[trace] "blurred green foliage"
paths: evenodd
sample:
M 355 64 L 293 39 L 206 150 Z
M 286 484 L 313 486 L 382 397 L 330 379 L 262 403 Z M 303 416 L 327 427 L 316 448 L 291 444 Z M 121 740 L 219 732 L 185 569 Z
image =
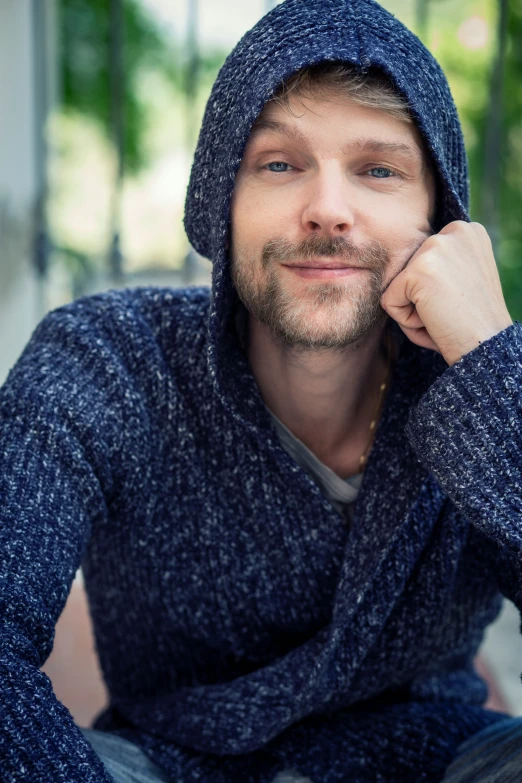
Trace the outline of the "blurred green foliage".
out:
M 508 39 L 504 77 L 499 240 L 496 253 L 505 297 L 512 317 L 522 321 L 522 2 L 509 2 Z M 496 52 L 495 29 L 497 0 L 490 1 L 492 41 L 482 52 L 466 50 L 458 40 L 454 15 L 459 13 L 457 6 L 437 12 L 438 2 L 431 0 L 428 45 L 433 38 L 434 28 L 439 42 L 434 53 L 448 77 L 465 131 L 470 166 L 471 218 L 489 225 L 489 216 L 483 214 L 483 189 L 487 186 L 484 175 L 486 129 L 491 101 L 491 71 Z M 182 45 L 159 27 L 137 0 L 123 0 L 124 73 L 125 169 L 127 173 L 135 173 L 148 164 L 142 141 L 147 120 L 147 106 L 137 84 L 143 70 L 156 70 L 168 81 L 177 97 L 185 96 L 195 77 L 186 70 L 195 67 L 188 60 Z M 85 114 L 97 120 L 107 133 L 111 134 L 109 55 L 110 29 L 110 3 L 106 0 L 61 0 L 61 65 L 65 108 Z M 198 126 L 212 82 L 228 52 L 204 50 L 198 64 L 198 91 L 192 106 L 191 121 Z
M 504 294 L 512 319 L 522 320 L 522 3 L 510 2 L 508 8 L 506 57 L 504 62 L 502 109 L 503 113 L 501 135 L 497 140 L 500 163 L 499 224 L 496 229 L 500 239 L 495 249 Z M 483 191 L 488 185 L 485 169 L 487 134 L 492 98 L 492 71 L 497 52 L 497 21 L 495 12 L 491 21 L 491 46 L 481 52 L 467 50 L 458 42 L 456 25 L 449 18 L 444 24 L 437 19 L 437 28 L 441 44 L 435 53 L 449 80 L 457 105 L 465 133 L 470 172 L 471 218 L 489 227 L 494 216 L 487 213 Z M 499 2 L 490 5 L 494 12 L 498 11 Z
M 504 88 L 504 101 L 503 148 L 500 207 L 501 223 L 501 240 L 499 248 L 500 269 L 504 292 L 512 318 L 522 321 L 522 3 L 512 1 L 509 5 L 508 26 L 508 42 Z
M 109 58 L 110 30 L 110 3 L 106 0 L 60 0 L 60 27 L 62 95 L 64 109 L 80 112 L 98 121 L 107 134 L 111 135 L 111 103 Z M 153 66 L 175 72 L 167 43 L 135 0 L 128 0 L 124 5 L 124 34 L 125 38 L 123 106 L 125 122 L 125 155 L 126 169 L 131 173 L 144 165 L 140 148 L 140 138 L 143 131 L 146 114 L 137 97 L 134 84 L 138 72 L 142 67 Z
M 110 63 L 111 19 L 109 0 L 60 0 L 60 63 L 63 109 L 81 113 L 98 122 L 109 139 L 112 135 L 111 114 Z M 141 75 L 146 71 L 155 71 L 168 81 L 177 97 L 185 95 L 190 80 L 187 70 L 193 68 L 184 52 L 184 47 L 156 22 L 138 0 L 123 0 L 122 50 L 123 72 L 123 93 L 122 108 L 125 132 L 125 172 L 135 174 L 149 164 L 142 141 L 147 127 L 148 105 L 138 84 Z M 202 53 L 198 63 L 199 92 L 207 94 L 218 70 L 227 55 L 223 52 L 211 50 Z

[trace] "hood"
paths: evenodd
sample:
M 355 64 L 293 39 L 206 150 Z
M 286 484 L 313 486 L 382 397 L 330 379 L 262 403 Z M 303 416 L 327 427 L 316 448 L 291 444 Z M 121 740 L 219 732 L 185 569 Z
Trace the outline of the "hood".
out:
M 218 394 L 229 411 L 255 427 L 270 429 L 271 423 L 259 404 L 261 400 L 247 363 L 238 347 L 233 317 L 239 301 L 230 277 L 228 255 L 226 248 L 231 198 L 236 174 L 253 124 L 265 104 L 275 93 L 283 80 L 304 66 L 326 61 L 348 62 L 364 69 L 377 66 L 388 75 L 406 99 L 432 159 L 437 177 L 438 198 L 435 231 L 454 220 L 468 220 L 468 175 L 466 155 L 461 127 L 447 81 L 439 65 L 419 39 L 392 15 L 372 0 L 285 0 L 262 18 L 241 40 L 230 54 L 219 72 L 207 104 L 195 154 L 186 198 L 184 223 L 189 240 L 196 251 L 213 262 L 208 345 L 209 368 Z

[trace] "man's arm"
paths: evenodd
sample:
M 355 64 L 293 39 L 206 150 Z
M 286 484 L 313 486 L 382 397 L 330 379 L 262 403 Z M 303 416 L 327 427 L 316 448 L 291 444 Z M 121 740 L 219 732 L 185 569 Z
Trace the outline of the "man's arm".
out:
M 48 316 L 39 326 L 0 393 L 0 779 L 5 783 L 24 781 L 61 781 L 65 783 L 111 783 L 111 778 L 65 706 L 56 699 L 49 679 L 40 669 L 52 650 L 55 625 L 63 608 L 91 532 L 107 513 L 105 498 L 111 482 L 110 453 L 116 439 L 107 414 L 111 409 L 110 382 L 105 389 L 96 381 L 104 366 L 96 328 L 64 309 Z
M 514 564 L 518 574 L 519 590 L 522 585 L 522 322 L 515 322 L 468 353 L 441 375 L 430 387 L 410 414 L 406 429 L 407 437 L 420 459 L 464 516 L 492 540 L 492 551 L 499 550 L 505 560 Z

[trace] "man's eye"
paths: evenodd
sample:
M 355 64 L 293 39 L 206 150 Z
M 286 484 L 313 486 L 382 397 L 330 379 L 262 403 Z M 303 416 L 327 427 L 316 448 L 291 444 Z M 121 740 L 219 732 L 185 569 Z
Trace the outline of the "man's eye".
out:
M 373 178 L 380 178 L 384 179 L 386 178 L 390 178 L 396 175 L 394 171 L 387 167 L 379 166 L 380 167 L 375 167 L 367 171 L 367 173 L 378 172 Z
M 281 161 L 275 161 L 267 164 L 262 168 L 267 168 L 271 171 L 275 173 L 285 173 L 288 169 L 282 167 L 288 167 L 292 168 L 291 165 Z

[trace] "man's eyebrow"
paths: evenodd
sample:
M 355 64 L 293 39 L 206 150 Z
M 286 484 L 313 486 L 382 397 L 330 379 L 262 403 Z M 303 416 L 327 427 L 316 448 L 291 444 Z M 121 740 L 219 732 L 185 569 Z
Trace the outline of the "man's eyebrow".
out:
M 256 121 L 251 129 L 250 138 L 251 139 L 265 132 L 275 132 L 281 134 L 294 141 L 298 141 L 307 144 L 309 143 L 307 138 L 298 129 L 279 121 L 275 120 L 262 119 Z
M 379 139 L 363 138 L 356 139 L 344 146 L 343 151 L 346 154 L 352 149 L 363 152 L 384 153 L 398 153 L 409 157 L 421 163 L 423 162 L 423 157 L 420 149 L 416 146 L 409 145 L 403 142 L 390 142 Z M 309 145 L 309 140 L 297 129 L 280 121 L 274 120 L 263 119 L 255 122 L 251 131 L 250 138 L 252 139 L 265 132 L 274 132 L 285 136 L 291 140 L 300 142 Z
M 417 146 L 413 146 L 402 142 L 392 142 L 376 139 L 359 138 L 354 140 L 349 144 L 345 146 L 344 150 L 347 151 L 352 148 L 362 151 L 390 153 L 399 153 L 408 156 L 422 163 L 423 157 L 421 151 Z

